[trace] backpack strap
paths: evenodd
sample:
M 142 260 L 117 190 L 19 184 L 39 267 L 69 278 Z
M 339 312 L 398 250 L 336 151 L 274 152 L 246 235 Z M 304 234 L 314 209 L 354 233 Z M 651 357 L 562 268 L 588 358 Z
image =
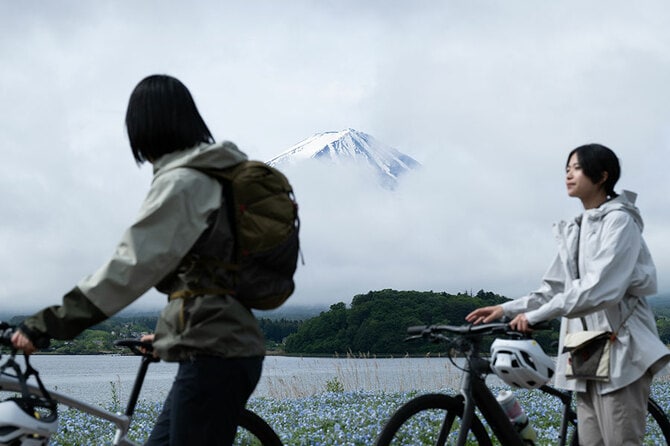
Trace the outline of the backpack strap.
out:
M 627 321 L 631 315 L 632 315 L 639 300 L 639 298 L 635 298 L 635 300 L 630 310 L 623 320 L 622 320 L 617 329 L 612 333 L 615 339 L 618 332 L 623 326 Z

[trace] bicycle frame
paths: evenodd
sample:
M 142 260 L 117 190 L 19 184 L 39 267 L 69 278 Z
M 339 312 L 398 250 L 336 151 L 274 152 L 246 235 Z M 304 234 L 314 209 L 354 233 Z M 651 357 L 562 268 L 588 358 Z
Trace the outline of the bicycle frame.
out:
M 125 413 L 114 413 L 91 404 L 81 401 L 59 392 L 55 391 L 49 391 L 50 397 L 59 404 L 82 411 L 96 417 L 113 423 L 116 427 L 114 438 L 112 444 L 114 446 L 138 446 L 138 444 L 127 438 L 128 433 L 130 429 L 131 420 L 148 367 L 151 362 L 155 362 L 155 359 L 147 356 L 143 356 L 133 388 L 129 397 Z M 21 392 L 22 388 L 18 378 L 10 375 L 0 374 L 0 391 Z M 42 395 L 41 389 L 37 386 L 31 383 L 26 383 L 27 388 L 30 393 L 36 395 Z
M 571 421 L 576 425 L 577 416 L 571 405 L 573 396 L 572 391 L 563 391 L 543 384 L 539 389 L 545 393 L 558 397 L 561 401 L 563 405 L 563 409 L 561 426 L 559 432 L 559 446 L 564 446 L 567 442 L 568 439 L 567 434 L 568 428 Z
M 431 444 L 445 444 L 448 436 L 453 441 L 452 435 L 457 436 L 455 444 L 462 446 L 473 437 L 481 443 L 490 444 L 492 439 L 504 446 L 523 446 L 525 442 L 514 423 L 509 418 L 486 383 L 487 376 L 495 374 L 489 358 L 479 356 L 483 336 L 506 336 L 523 339 L 526 335 L 510 329 L 508 324 L 499 322 L 479 325 L 437 325 L 408 327 L 406 340 L 424 339 L 436 343 L 446 343 L 447 356 L 458 369 L 462 370 L 460 389 L 454 396 L 441 392 L 422 395 L 413 398 L 396 410 L 383 428 L 377 440 L 377 446 L 389 446 L 396 440 L 405 440 L 408 435 L 414 435 L 415 422 L 433 418 L 435 413 L 444 414 L 438 433 L 426 423 L 426 439 L 430 438 Z M 574 392 L 543 385 L 532 388 L 559 399 L 563 406 L 561 422 L 556 441 L 559 446 L 578 444 L 577 415 L 573 405 Z M 655 426 L 648 430 L 646 440 L 653 439 L 655 445 L 658 433 L 665 440 L 664 444 L 670 444 L 670 421 L 661 407 L 650 398 L 647 406 L 648 414 Z M 466 361 L 464 365 L 454 362 L 453 351 Z
M 489 361 L 477 356 L 470 356 L 466 364 L 466 368 L 461 381 L 460 395 L 464 398 L 464 411 L 456 445 L 462 446 L 466 445 L 466 438 L 474 417 L 476 408 L 478 408 L 500 442 L 504 445 L 523 445 L 523 440 L 486 384 L 485 377 L 490 371 Z
M 478 357 L 471 357 L 466 366 L 466 370 L 462 379 L 460 393 L 464 400 L 464 411 L 462 419 L 462 426 L 459 432 L 458 445 L 464 445 L 466 436 L 475 415 L 475 409 L 479 408 L 482 415 L 502 445 L 524 445 L 523 440 L 512 423 L 508 421 L 508 417 L 485 382 L 485 376 L 491 373 L 489 360 Z M 562 422 L 559 432 L 559 446 L 565 446 L 567 439 L 567 432 L 570 420 L 577 418 L 570 405 L 572 397 L 571 393 L 563 391 L 545 385 L 537 389 L 560 399 L 563 404 Z
M 137 444 L 127 439 L 126 436 L 129 430 L 131 418 L 125 414 L 113 413 L 101 408 L 70 397 L 64 394 L 54 391 L 49 391 L 51 398 L 60 404 L 83 411 L 97 417 L 111 422 L 116 425 L 116 432 L 113 445 L 118 446 L 133 446 Z M 0 391 L 10 391 L 21 392 L 21 388 L 18 379 L 3 375 L 0 378 Z M 28 382 L 27 386 L 30 394 L 41 395 L 40 388 Z
M 47 390 L 42 383 L 38 372 L 29 365 L 29 356 L 25 356 L 25 371 L 14 360 L 17 351 L 13 350 L 9 359 L 0 365 L 3 371 L 0 375 L 0 392 L 16 392 L 25 397 L 29 395 L 35 396 L 49 402 L 49 407 L 55 404 L 61 404 L 88 414 L 98 419 L 113 423 L 116 427 L 112 446 L 138 446 L 138 444 L 128 438 L 132 418 L 148 368 L 150 363 L 160 361 L 151 352 L 151 344 L 131 339 L 114 341 L 116 346 L 123 347 L 128 347 L 131 351 L 142 358 L 126 408 L 125 413 L 113 413 L 97 406 L 86 403 L 59 392 Z M 260 417 L 244 407 L 238 419 L 238 426 L 244 430 L 263 445 L 272 446 L 281 446 L 282 442 L 280 438 L 268 424 Z M 3 372 L 7 365 L 15 374 Z M 0 343 L 4 340 L 8 342 L 9 337 L 0 335 Z
M 484 418 L 501 444 L 511 446 L 524 445 L 523 439 L 513 424 L 509 419 L 493 394 L 485 382 L 486 376 L 493 373 L 490 366 L 490 361 L 479 356 L 480 344 L 480 338 L 471 338 L 466 354 L 466 362 L 461 381 L 460 394 L 463 399 L 463 414 L 456 444 L 462 446 L 466 444 L 466 438 L 470 429 L 477 407 Z M 544 385 L 537 389 L 560 399 L 563 405 L 562 421 L 559 433 L 559 446 L 566 446 L 568 427 L 571 421 L 576 419 L 576 415 L 571 407 L 572 393 Z M 449 430 L 451 426 L 442 426 L 441 438 Z

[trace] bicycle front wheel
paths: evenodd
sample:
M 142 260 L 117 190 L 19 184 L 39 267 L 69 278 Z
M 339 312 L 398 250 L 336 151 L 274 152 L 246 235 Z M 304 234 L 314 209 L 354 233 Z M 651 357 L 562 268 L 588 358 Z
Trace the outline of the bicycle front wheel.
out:
M 282 446 L 281 440 L 271 427 L 259 416 L 245 408 L 240 416 L 239 423 L 234 445 L 245 446 L 249 445 L 260 446 Z
M 459 431 L 464 407 L 462 399 L 441 394 L 426 394 L 413 399 L 399 408 L 385 425 L 376 442 L 376 446 L 423 445 L 434 445 L 441 446 L 455 444 Z M 486 431 L 479 418 L 474 416 L 467 440 L 467 445 L 477 445 L 490 446 L 492 443 Z

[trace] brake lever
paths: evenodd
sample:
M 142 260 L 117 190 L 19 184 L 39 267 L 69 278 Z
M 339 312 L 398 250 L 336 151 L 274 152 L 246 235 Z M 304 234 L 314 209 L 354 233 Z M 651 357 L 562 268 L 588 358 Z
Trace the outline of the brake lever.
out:
M 0 344 L 10 347 L 12 346 L 11 338 L 14 332 L 14 327 L 11 326 L 4 322 L 0 323 Z

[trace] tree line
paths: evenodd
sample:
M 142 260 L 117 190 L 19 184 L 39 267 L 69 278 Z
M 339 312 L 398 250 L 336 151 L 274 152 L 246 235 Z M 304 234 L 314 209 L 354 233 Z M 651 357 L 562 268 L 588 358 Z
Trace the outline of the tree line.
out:
M 464 317 L 475 308 L 505 302 L 507 298 L 489 291 L 465 292 L 456 294 L 428 291 L 401 291 L 386 289 L 354 296 L 349 307 L 343 302 L 334 304 L 316 316 L 309 317 L 302 314 L 292 319 L 290 309 L 282 307 L 281 318 L 262 317 L 257 314 L 260 326 L 266 338 L 266 346 L 269 352 L 299 355 L 393 355 L 444 354 L 444 346 L 420 341 L 404 342 L 407 327 L 417 325 L 444 324 L 459 325 L 465 323 Z M 142 334 L 155 332 L 156 316 L 137 316 L 115 316 L 85 331 L 72 341 L 53 341 L 47 352 L 63 354 L 92 354 L 121 352 L 112 344 L 115 340 L 125 338 L 139 338 Z M 670 344 L 670 299 L 651 299 L 660 337 L 666 344 Z M 548 354 L 556 355 L 559 320 L 549 322 L 548 329 L 535 332 L 534 337 Z M 9 321 L 17 325 L 24 318 L 16 317 Z
M 499 304 L 507 300 L 505 297 L 481 290 L 475 294 L 469 293 L 461 293 L 454 295 L 443 292 L 398 291 L 387 289 L 354 296 L 349 308 L 342 302 L 331 305 L 329 310 L 322 313 L 317 317 L 305 321 L 296 332 L 288 336 L 284 347 L 286 352 L 291 354 L 366 355 L 444 354 L 444 346 L 431 344 L 424 341 L 404 342 L 407 327 L 419 325 L 442 324 L 460 325 L 465 323 L 464 317 L 474 309 L 482 306 Z M 557 320 L 551 330 L 538 331 L 534 337 L 549 352 L 557 350 L 554 345 L 558 335 Z
M 666 345 L 670 345 L 670 296 L 666 295 L 667 296 L 660 296 L 649 300 L 656 319 L 656 323 L 659 333 L 660 338 Z
M 52 340 L 49 347 L 41 351 L 45 353 L 60 354 L 94 354 L 123 353 L 125 352 L 114 345 L 114 341 L 121 339 L 139 339 L 143 334 L 154 333 L 157 320 L 156 316 L 114 316 L 86 330 L 74 339 L 68 341 Z M 259 318 L 259 323 L 266 339 L 266 346 L 271 352 L 279 349 L 287 335 L 296 331 L 302 322 L 298 320 Z M 25 318 L 22 316 L 10 318 L 9 323 L 16 326 Z

